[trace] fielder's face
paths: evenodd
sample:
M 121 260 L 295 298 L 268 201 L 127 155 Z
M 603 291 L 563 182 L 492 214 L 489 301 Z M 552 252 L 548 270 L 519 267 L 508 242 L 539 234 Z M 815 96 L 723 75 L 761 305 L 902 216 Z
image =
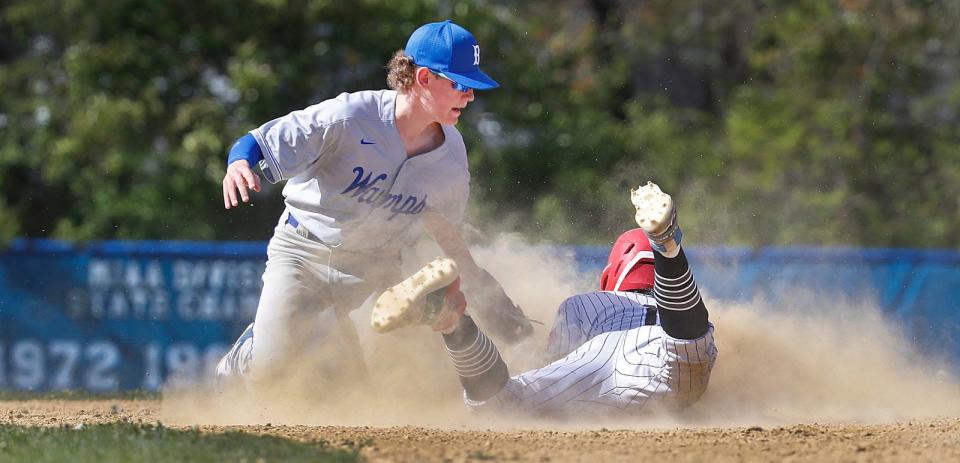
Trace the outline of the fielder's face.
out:
M 445 125 L 455 125 L 458 121 L 463 109 L 475 98 L 473 89 L 468 89 L 464 91 L 459 90 L 454 82 L 430 71 L 425 68 L 417 71 L 422 85 L 424 106 L 436 122 Z

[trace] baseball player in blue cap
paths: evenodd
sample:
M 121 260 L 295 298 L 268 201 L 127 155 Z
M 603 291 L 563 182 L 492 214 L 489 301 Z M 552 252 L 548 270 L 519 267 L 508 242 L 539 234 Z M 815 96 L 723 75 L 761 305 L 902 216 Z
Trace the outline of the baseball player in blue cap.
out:
M 497 88 L 499 84 L 480 69 L 481 49 L 472 33 L 449 20 L 423 25 L 411 34 L 404 50 L 398 50 L 388 63 L 388 90 L 349 92 L 270 121 L 242 136 L 231 149 L 222 188 L 226 210 L 250 200 L 250 191 L 259 192 L 262 184 L 252 167 L 257 166 L 270 183 L 286 181 L 283 191 L 286 207 L 270 239 L 261 295 L 255 319 L 217 365 L 219 379 L 242 377 L 250 388 L 283 377 L 285 368 L 311 354 L 303 351 L 317 337 L 340 344 L 338 357 L 359 353 L 354 328 L 346 314 L 363 304 L 365 299 L 400 281 L 401 250 L 415 243 L 424 229 L 459 267 L 470 289 L 492 301 L 493 309 L 479 315 L 493 333 L 510 342 L 529 336 L 533 327 L 490 274 L 477 266 L 459 233 L 468 197 L 470 178 L 464 141 L 455 126 L 464 110 L 475 98 L 475 91 Z
M 605 415 L 614 412 L 635 413 L 657 407 L 671 410 L 691 405 L 705 392 L 717 354 L 711 322 L 680 242 L 682 237 L 673 200 L 652 182 L 631 193 L 636 210 L 636 220 L 640 227 L 623 233 L 613 245 L 597 291 L 573 296 L 561 303 L 549 340 L 546 354 L 553 362 L 542 367 L 511 376 L 495 345 L 467 314 L 464 298 L 458 287 L 457 263 L 447 258 L 436 259 L 406 280 L 382 293 L 374 307 L 371 323 L 377 332 L 387 332 L 409 324 L 426 324 L 442 334 L 448 354 L 463 387 L 465 403 L 473 410 L 491 410 L 540 416 L 566 416 Z

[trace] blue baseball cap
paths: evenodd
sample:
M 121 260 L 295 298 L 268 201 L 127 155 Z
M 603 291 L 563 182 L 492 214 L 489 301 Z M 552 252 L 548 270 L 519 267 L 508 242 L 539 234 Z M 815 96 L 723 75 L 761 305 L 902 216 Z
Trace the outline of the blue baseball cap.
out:
M 405 53 L 412 58 L 415 63 L 445 77 L 462 86 L 478 90 L 498 88 L 499 84 L 479 69 L 480 57 L 480 48 L 474 36 L 464 28 L 448 20 L 444 21 L 425 24 L 412 33 L 405 48 Z

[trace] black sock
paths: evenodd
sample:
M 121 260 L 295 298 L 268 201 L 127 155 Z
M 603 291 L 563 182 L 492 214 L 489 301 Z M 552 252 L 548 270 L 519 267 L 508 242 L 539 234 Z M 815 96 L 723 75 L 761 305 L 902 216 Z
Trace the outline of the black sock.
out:
M 465 315 L 458 322 L 457 329 L 452 333 L 443 335 L 444 340 L 448 353 L 468 398 L 478 401 L 486 400 L 493 396 L 501 390 L 509 378 L 509 372 L 496 347 L 493 343 L 477 326 L 470 317 Z
M 660 252 L 654 251 L 656 277 L 654 294 L 657 301 L 660 321 L 661 326 L 668 335 L 677 339 L 691 340 L 703 336 L 708 330 L 708 313 L 700 295 L 699 290 L 695 282 L 682 246 L 677 256 L 670 258 L 665 257 Z

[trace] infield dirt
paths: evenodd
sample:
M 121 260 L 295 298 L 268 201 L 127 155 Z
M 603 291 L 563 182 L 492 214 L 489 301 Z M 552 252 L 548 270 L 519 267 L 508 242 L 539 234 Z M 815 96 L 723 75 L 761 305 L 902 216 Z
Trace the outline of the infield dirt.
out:
M 636 429 L 596 428 L 573 431 L 569 426 L 541 427 L 533 429 L 485 429 L 480 422 L 445 429 L 419 426 L 373 427 L 361 426 L 255 425 L 203 425 L 198 428 L 203 432 L 240 431 L 253 434 L 270 435 L 302 441 L 325 441 L 335 446 L 360 448 L 360 454 L 369 461 L 572 461 L 636 461 L 640 459 L 667 459 L 674 461 L 956 461 L 960 458 L 960 419 L 926 419 L 884 424 L 848 423 L 721 427 L 683 427 Z M 156 400 L 112 401 L 51 400 L 47 401 L 0 401 L 0 423 L 30 426 L 77 426 L 120 421 L 155 423 L 161 420 L 161 402 Z M 187 424 L 167 424 L 172 427 L 190 428 Z

